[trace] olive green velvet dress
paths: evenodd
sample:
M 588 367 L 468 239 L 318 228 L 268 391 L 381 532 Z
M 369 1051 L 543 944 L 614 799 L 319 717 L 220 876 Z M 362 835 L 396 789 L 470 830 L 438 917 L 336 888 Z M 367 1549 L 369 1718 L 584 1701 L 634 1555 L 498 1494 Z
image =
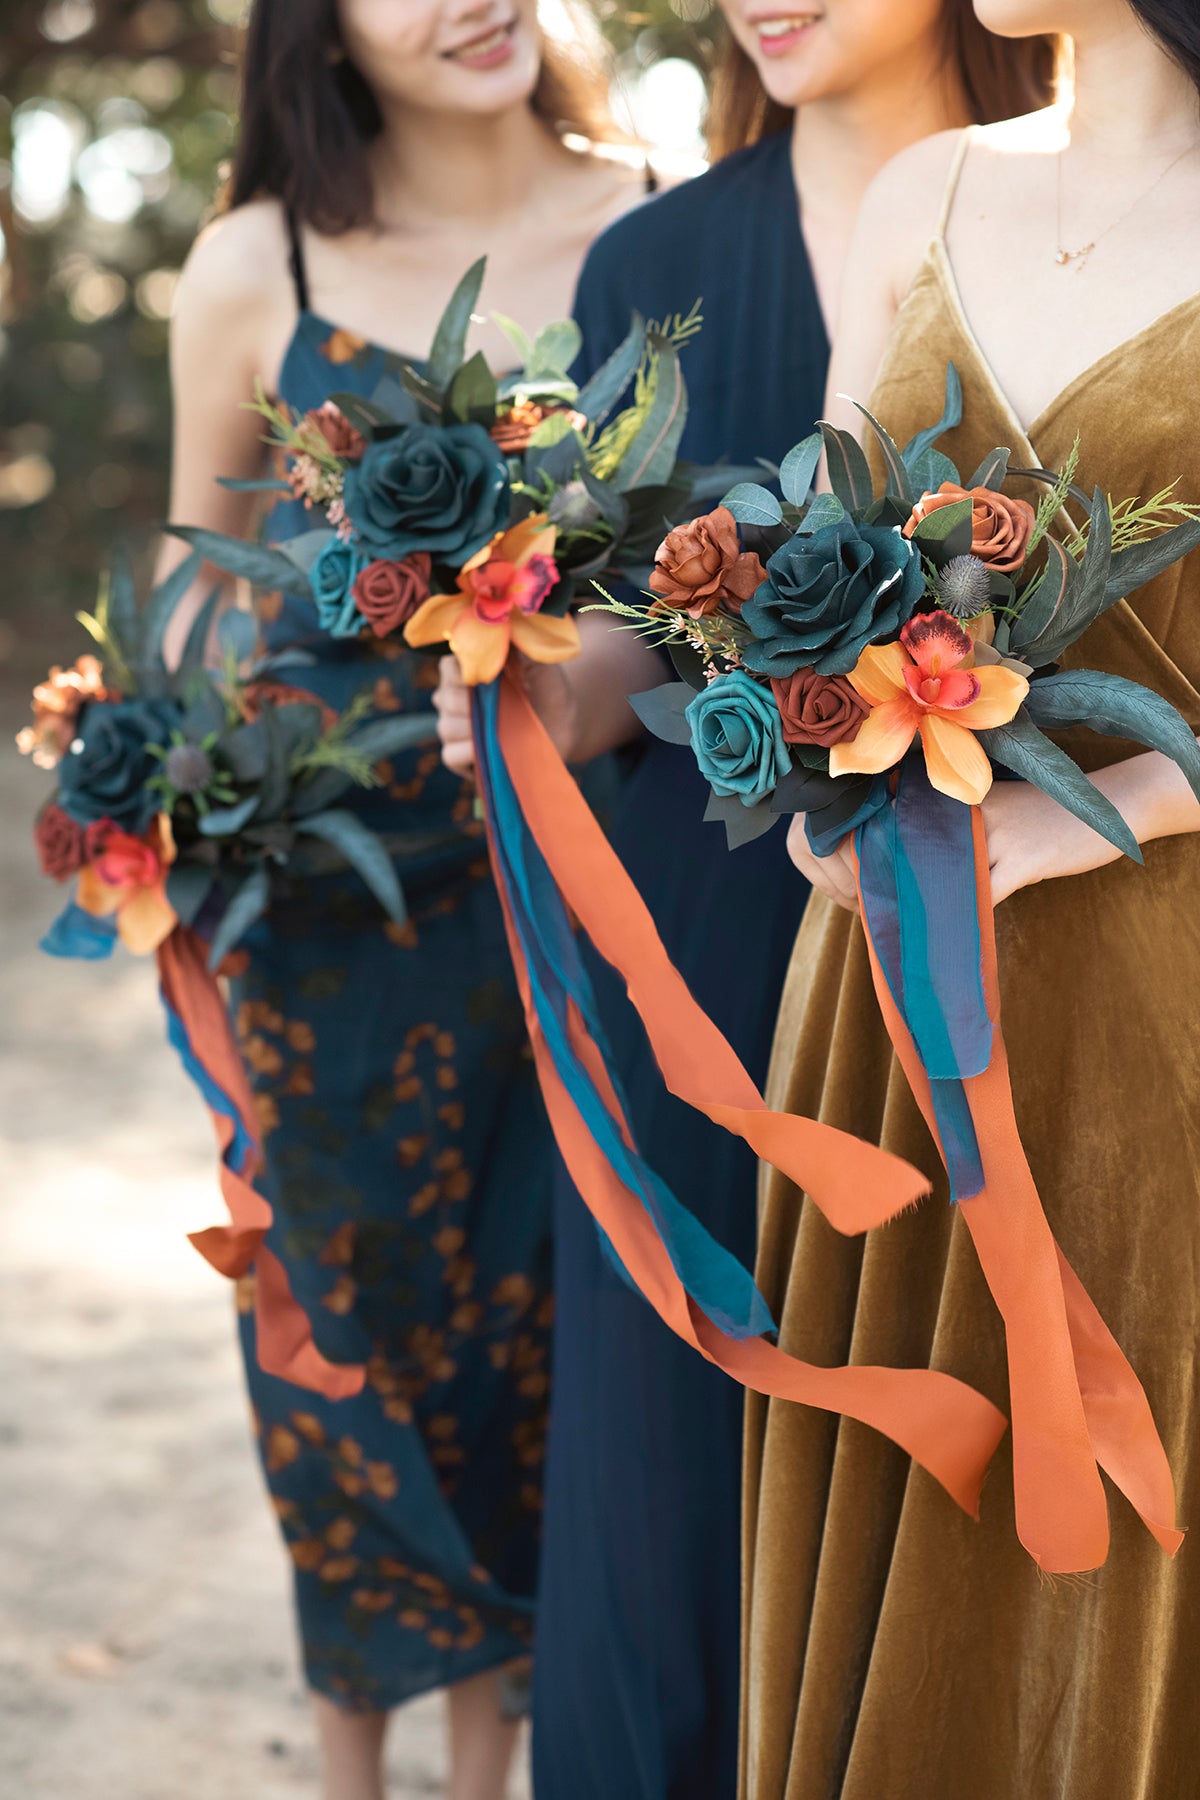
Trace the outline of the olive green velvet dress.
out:
M 1168 1560 L 1122 1498 L 1109 1488 L 1112 1541 L 1107 1564 L 1089 1576 L 1048 1581 L 1020 1547 L 1014 1530 L 1009 1439 L 997 1454 L 975 1524 L 888 1440 L 851 1421 L 750 1395 L 746 1462 L 742 1800 L 1189 1800 L 1200 1793 L 1200 1542 Z M 1018 892 L 996 910 L 1002 1013 L 1021 1135 L 1052 1229 L 1146 1387 L 1176 1478 L 1179 1523 L 1200 1532 L 1200 835 L 1148 844 L 1144 871 L 1129 861 Z M 901 442 L 939 415 L 946 362 L 954 360 L 964 381 L 965 421 L 943 447 L 968 472 L 997 443 L 1012 446 L 1014 462 L 1060 468 L 1079 432 L 1082 486 L 1147 498 L 1178 477 L 1180 497 L 1200 501 L 1200 296 L 1176 308 L 1086 370 L 1023 432 L 969 330 L 941 239 L 935 241 L 898 317 L 871 407 Z M 1004 1330 L 943 1177 L 922 1207 L 863 1240 L 843 1240 L 784 1177 L 765 1175 L 758 1277 L 790 1351 L 809 1360 L 937 1367 L 964 1379 L 1008 1409 Z M 768 1100 L 881 1142 L 932 1173 L 941 1165 L 882 1025 L 858 918 L 814 894 L 798 937 L 779 1023 Z M 1067 659 L 1157 688 L 1200 729 L 1200 551 L 1100 619 Z M 1082 731 L 1062 741 L 1091 769 L 1135 751 Z

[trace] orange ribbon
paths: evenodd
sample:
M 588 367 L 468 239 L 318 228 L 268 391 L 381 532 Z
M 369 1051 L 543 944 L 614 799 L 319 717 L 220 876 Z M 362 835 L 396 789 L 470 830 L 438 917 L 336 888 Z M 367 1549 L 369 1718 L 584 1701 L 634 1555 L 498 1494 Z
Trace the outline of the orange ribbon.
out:
M 253 1177 L 262 1161 L 251 1092 L 216 977 L 208 966 L 205 947 L 194 933 L 179 927 L 158 947 L 157 960 L 164 996 L 181 1021 L 196 1059 L 235 1108 L 244 1133 L 255 1149 L 238 1170 L 225 1159 L 236 1133 L 234 1123 L 226 1114 L 210 1109 L 221 1157 L 220 1185 L 232 1222 L 188 1234 L 195 1247 L 221 1274 L 236 1279 L 254 1265 L 257 1355 L 264 1372 L 311 1389 L 330 1399 L 346 1398 L 362 1390 L 366 1373 L 361 1366 L 330 1363 L 317 1349 L 308 1317 L 293 1295 L 285 1267 L 263 1241 L 273 1218 L 271 1207 L 253 1186 Z
M 982 1159 L 985 1188 L 959 1206 L 1005 1326 L 1011 1396 L 1016 1517 L 1019 1539 L 1040 1567 L 1054 1573 L 1086 1571 L 1103 1564 L 1109 1545 L 1107 1507 L 1099 1470 L 1103 1468 L 1133 1505 L 1163 1549 L 1174 1555 L 1184 1535 L 1176 1528 L 1174 1490 L 1170 1469 L 1141 1384 L 1052 1236 L 1019 1136 L 1000 1021 L 1000 997 L 988 855 L 982 812 L 974 808 L 973 828 L 985 998 L 994 1027 L 993 1053 L 987 1070 L 963 1081 Z M 890 1038 L 932 1134 L 941 1151 L 927 1074 L 892 996 L 867 931 L 874 986 Z
M 726 1040 L 697 1005 L 668 957 L 643 901 L 609 845 L 511 671 L 505 671 L 499 698 L 498 740 L 525 817 L 564 899 L 598 950 L 623 975 L 670 1091 L 748 1143 L 808 1191 L 836 1229 L 854 1234 L 895 1216 L 929 1189 L 923 1177 L 900 1159 L 818 1122 L 771 1111 Z M 540 1026 L 503 886 L 499 883 L 511 950 L 542 1088 L 559 1147 L 574 1183 L 633 1280 L 667 1325 L 714 1364 L 754 1390 L 852 1417 L 883 1432 L 926 1468 L 970 1515 L 976 1516 L 983 1476 L 1007 1423 L 998 1409 L 966 1384 L 939 1371 L 858 1366 L 824 1368 L 802 1362 L 762 1339 L 739 1341 L 718 1328 L 691 1302 L 641 1199 L 625 1187 L 593 1139 L 559 1076 Z M 630 1135 L 597 1049 L 575 1015 L 571 1035 L 615 1121 Z

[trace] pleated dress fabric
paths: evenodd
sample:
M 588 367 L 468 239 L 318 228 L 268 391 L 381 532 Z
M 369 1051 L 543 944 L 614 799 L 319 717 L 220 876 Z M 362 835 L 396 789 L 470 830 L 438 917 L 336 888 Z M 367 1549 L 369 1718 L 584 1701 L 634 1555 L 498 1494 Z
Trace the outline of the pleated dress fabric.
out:
M 750 1396 L 745 1483 L 743 1800 L 1186 1800 L 1200 1791 L 1200 1714 L 1193 1687 L 1200 1650 L 1200 1563 L 1193 1543 L 1170 1562 L 1111 1488 L 1112 1547 L 1105 1567 L 1076 1579 L 1045 1580 L 1015 1538 L 1009 1439 L 1000 1447 L 975 1524 L 890 1442 L 857 1424 Z M 1200 1308 L 1200 837 L 1183 836 L 1147 845 L 1144 870 L 1129 861 L 1017 892 L 996 910 L 1003 1025 L 1021 1134 L 1052 1230 L 1144 1383 L 1175 1472 L 1180 1523 L 1200 1526 L 1196 1353 Z M 1006 1407 L 1005 1336 L 928 1134 L 882 1026 L 858 918 L 814 895 L 795 946 L 774 1052 L 768 1098 L 881 1143 L 938 1177 L 932 1199 L 864 1241 L 842 1239 L 784 1178 L 766 1173 L 758 1273 L 789 1350 L 816 1361 L 928 1366 L 960 1376 Z M 1200 444 L 1192 422 L 1200 356 L 1200 297 L 1177 307 L 1086 369 L 1024 433 L 971 331 L 939 236 L 899 313 L 871 407 L 900 442 L 939 416 L 947 361 L 963 377 L 965 421 L 943 445 L 965 474 L 996 444 L 1012 446 L 1014 464 L 1060 468 L 1080 433 L 1082 486 L 1146 498 L 1177 479 L 1181 498 L 1200 500 Z M 1145 682 L 1200 728 L 1200 555 L 1193 555 L 1101 618 L 1064 660 Z M 1080 730 L 1062 740 L 1091 769 L 1136 751 Z
M 292 1561 L 307 1681 L 348 1709 L 383 1709 L 530 1652 L 549 1385 L 551 1146 L 472 790 L 444 768 L 433 742 L 393 757 L 378 789 L 354 791 L 343 803 L 388 840 L 410 909 L 407 924 L 396 926 L 348 870 L 297 882 L 246 940 L 248 966 L 232 986 L 234 1012 L 266 1150 L 260 1184 L 276 1215 L 268 1240 L 312 1321 L 316 1344 L 331 1361 L 367 1364 L 362 1394 L 336 1403 L 262 1373 L 256 1359 L 252 1310 L 241 1313 L 246 1366 L 268 1487 Z M 336 640 L 321 631 L 312 603 L 277 596 L 262 617 L 267 648 L 309 657 L 278 675 L 340 710 L 365 691 L 379 714 L 430 713 L 437 659 L 366 639 Z M 301 412 L 342 391 L 369 397 L 397 359 L 304 309 L 281 373 L 281 399 Z M 314 529 L 314 516 L 286 502 L 269 521 L 274 542 Z
M 580 1196 L 560 1169 L 555 1208 L 556 1323 L 545 1532 L 534 1676 L 534 1781 L 538 1800 L 730 1800 L 736 1785 L 738 1586 L 742 1390 L 676 1338 L 609 1263 Z M 702 301 L 704 328 L 682 353 L 690 400 L 683 455 L 701 461 L 780 456 L 809 430 L 820 409 L 828 349 L 800 231 L 787 134 L 744 151 L 630 214 L 601 237 L 584 266 L 575 309 L 585 334 L 585 377 L 625 336 L 632 308 L 659 322 Z M 764 1079 L 777 1004 L 807 889 L 786 857 L 783 828 L 730 855 L 721 826 L 702 822 L 708 793 L 688 749 L 648 740 L 614 817 L 613 846 L 640 890 L 678 969 L 760 1083 Z M 616 979 L 592 959 L 604 1027 L 630 1103 L 636 1143 L 677 1194 L 749 1267 L 754 1257 L 756 1167 L 747 1149 L 665 1092 L 646 1040 Z

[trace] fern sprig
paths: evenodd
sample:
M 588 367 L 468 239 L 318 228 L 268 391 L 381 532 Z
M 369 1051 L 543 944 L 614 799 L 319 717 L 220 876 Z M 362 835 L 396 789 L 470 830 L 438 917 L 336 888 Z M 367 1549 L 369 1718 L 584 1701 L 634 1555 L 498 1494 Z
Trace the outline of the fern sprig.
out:
M 1035 525 L 1026 552 L 1026 559 L 1031 556 L 1053 525 L 1066 503 L 1079 466 L 1080 458 L 1080 439 L 1078 434 L 1054 485 L 1046 490 L 1040 498 L 1036 513 Z
M 366 789 L 381 785 L 372 759 L 347 740 L 352 732 L 374 708 L 370 694 L 359 694 L 343 714 L 311 744 L 296 751 L 291 758 L 290 770 L 294 778 L 322 769 L 335 769 Z
M 1148 541 L 1176 525 L 1186 521 L 1200 519 L 1200 507 L 1173 498 L 1177 482 L 1173 482 L 1147 500 L 1128 499 L 1114 504 L 1110 495 L 1107 502 L 1111 521 L 1114 553 Z M 1086 547 L 1090 519 L 1064 545 L 1070 555 L 1080 557 Z

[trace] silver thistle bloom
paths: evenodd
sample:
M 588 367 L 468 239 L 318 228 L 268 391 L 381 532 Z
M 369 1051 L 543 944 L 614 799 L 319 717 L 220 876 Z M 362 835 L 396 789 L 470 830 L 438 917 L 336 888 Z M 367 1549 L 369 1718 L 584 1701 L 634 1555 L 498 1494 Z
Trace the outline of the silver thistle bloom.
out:
M 164 773 L 168 781 L 177 792 L 185 794 L 202 793 L 214 779 L 215 771 L 211 756 L 199 745 L 183 743 L 174 745 L 169 749 L 164 764 Z
M 582 481 L 575 480 L 566 484 L 552 496 L 547 509 L 548 517 L 552 523 L 566 531 L 583 529 L 595 523 L 600 515 L 600 509 Z
M 943 609 L 957 619 L 972 619 L 987 608 L 990 596 L 990 576 L 987 566 L 974 554 L 964 554 L 952 558 L 941 572 L 938 581 L 938 594 Z

